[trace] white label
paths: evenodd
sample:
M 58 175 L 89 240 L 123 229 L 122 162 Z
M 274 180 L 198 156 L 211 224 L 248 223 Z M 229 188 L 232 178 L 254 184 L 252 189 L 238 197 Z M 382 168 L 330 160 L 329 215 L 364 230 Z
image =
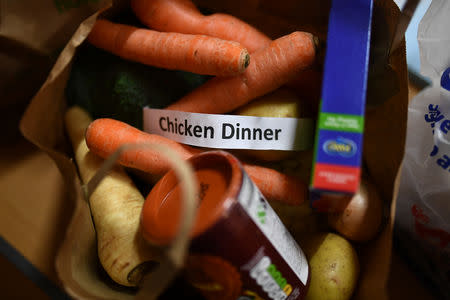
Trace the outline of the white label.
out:
M 211 148 L 232 149 L 287 150 L 304 150 L 312 147 L 314 136 L 314 121 L 309 119 L 262 117 L 211 114 L 193 113 L 161 109 L 152 109 L 145 106 L 143 113 L 144 132 L 157 134 L 178 142 L 191 145 Z
M 309 269 L 306 257 L 303 252 L 270 205 L 265 199 L 264 197 L 246 174 L 244 172 L 244 177 L 238 201 L 253 221 L 267 238 L 292 270 L 302 282 L 306 285 Z

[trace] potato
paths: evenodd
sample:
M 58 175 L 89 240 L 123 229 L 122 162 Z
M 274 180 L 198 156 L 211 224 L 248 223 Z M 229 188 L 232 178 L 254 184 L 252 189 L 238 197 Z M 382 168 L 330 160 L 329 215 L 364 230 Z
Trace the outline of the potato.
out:
M 304 240 L 301 246 L 304 251 L 310 266 L 310 283 L 306 298 L 306 300 L 343 300 L 350 299 L 353 293 L 357 283 L 360 269 L 358 256 L 352 245 L 349 241 L 337 234 L 325 232 L 320 232 Z
M 308 114 L 308 108 L 306 108 L 306 103 L 293 92 L 287 88 L 279 88 L 279 89 L 254 100 L 236 110 L 234 113 L 238 115 L 245 116 L 291 118 L 301 118 Z M 244 150 L 235 152 L 240 152 L 245 155 L 262 161 L 279 161 L 299 154 L 299 151 L 267 150 Z M 305 128 L 306 140 L 312 140 L 314 134 L 312 125 L 310 128 Z
M 341 235 L 352 241 L 361 242 L 366 242 L 371 240 L 379 233 L 382 226 L 384 213 L 383 208 L 383 203 L 374 184 L 365 178 L 363 178 L 358 191 L 349 201 L 343 211 L 328 214 L 328 224 Z

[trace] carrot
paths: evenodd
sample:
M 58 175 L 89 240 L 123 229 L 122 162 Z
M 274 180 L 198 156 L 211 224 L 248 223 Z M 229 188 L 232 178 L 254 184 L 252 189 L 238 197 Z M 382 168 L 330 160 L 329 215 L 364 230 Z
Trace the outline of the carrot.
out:
M 245 162 L 243 165 L 246 172 L 268 201 L 276 201 L 292 205 L 298 205 L 304 202 L 307 197 L 307 185 L 298 178 L 284 174 L 273 169 L 256 165 L 252 165 Z
M 247 50 L 237 42 L 224 40 L 204 35 L 185 34 L 172 32 L 162 32 L 111 22 L 100 18 L 96 22 L 87 38 L 90 43 L 97 47 L 128 60 L 161 68 L 181 70 L 205 75 L 230 76 L 242 73 L 250 63 L 250 56 Z
M 252 62 L 243 74 L 236 76 L 224 78 L 215 77 L 167 107 L 167 109 L 192 112 L 205 113 L 226 113 L 232 111 L 237 108 L 258 97 L 262 96 L 280 87 L 293 79 L 304 70 L 311 66 L 314 61 L 315 55 L 315 45 L 311 34 L 303 32 L 294 32 L 272 42 L 269 47 L 254 53 L 252 56 Z
M 109 156 L 120 147 L 125 144 L 143 144 L 147 143 L 156 144 L 162 144 L 167 146 L 174 150 L 180 155 L 182 159 L 187 159 L 196 153 L 201 151 L 188 146 L 155 134 L 149 134 L 123 122 L 107 118 L 101 118 L 93 121 L 88 128 L 85 136 L 87 145 L 92 152 L 104 158 Z M 148 172 L 155 175 L 160 176 L 164 175 L 169 168 L 168 161 L 156 151 L 143 148 L 139 149 L 131 149 L 127 150 L 120 156 L 119 161 L 122 165 Z
M 121 146 L 127 144 L 142 144 L 151 143 L 162 144 L 170 147 L 180 155 L 183 159 L 187 159 L 196 154 L 204 150 L 197 149 L 154 134 L 147 133 L 120 121 L 106 118 L 94 120 L 87 129 L 85 136 L 87 145 L 92 152 L 101 157 L 105 158 L 111 155 Z M 244 163 L 244 168 L 263 194 L 269 200 L 278 201 L 290 204 L 301 204 L 306 198 L 306 193 L 307 187 L 301 180 L 296 177 L 286 175 L 269 168 Z M 133 168 L 162 177 L 170 168 L 169 162 L 158 153 L 144 147 L 138 150 L 132 149 L 125 150 L 120 156 L 118 161 L 121 165 Z
M 145 199 L 121 166 L 117 166 L 108 173 L 98 185 L 89 198 L 89 206 L 95 227 L 97 242 L 97 251 L 100 263 L 111 278 L 116 282 L 125 286 L 137 286 L 143 276 L 151 265 L 155 263 L 159 254 L 155 249 L 150 248 L 140 234 L 140 215 Z M 104 159 L 96 155 L 89 150 L 84 139 L 86 129 L 92 120 L 88 113 L 75 105 L 65 113 L 65 125 L 73 147 L 76 163 L 83 183 L 87 184 L 104 163 Z
M 247 23 L 229 14 L 217 13 L 206 16 L 204 16 L 190 0 L 131 0 L 131 7 L 138 19 L 147 26 L 156 30 L 168 32 L 176 32 L 194 34 L 202 34 L 220 38 L 226 40 L 233 40 L 238 42 L 245 46 L 248 50 L 251 53 L 264 48 L 270 45 L 271 39 L 263 33 Z

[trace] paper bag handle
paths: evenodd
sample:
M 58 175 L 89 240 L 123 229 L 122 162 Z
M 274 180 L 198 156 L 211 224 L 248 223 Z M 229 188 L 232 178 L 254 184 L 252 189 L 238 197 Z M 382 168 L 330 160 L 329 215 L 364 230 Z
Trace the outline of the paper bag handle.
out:
M 126 144 L 121 146 L 111 155 L 107 158 L 96 173 L 86 184 L 82 185 L 85 199 L 88 199 L 102 180 L 116 164 L 120 156 L 124 151 L 134 149 L 150 149 L 158 152 L 162 155 L 167 158 L 169 162 L 180 182 L 184 197 L 184 201 L 183 210 L 180 228 L 173 242 L 163 252 L 163 256 L 160 264 L 154 271 L 146 275 L 140 284 L 140 288 L 135 299 L 144 299 L 149 300 L 156 299 L 165 289 L 177 274 L 179 270 L 183 267 L 190 240 L 189 234 L 194 223 L 197 207 L 197 186 L 196 181 L 192 167 L 189 163 L 181 158 L 175 151 L 164 145 L 147 143 L 145 144 Z

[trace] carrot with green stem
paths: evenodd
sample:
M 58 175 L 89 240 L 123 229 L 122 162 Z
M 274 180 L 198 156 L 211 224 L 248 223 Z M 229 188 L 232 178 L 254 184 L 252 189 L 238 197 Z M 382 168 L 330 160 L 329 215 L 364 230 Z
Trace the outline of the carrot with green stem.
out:
M 138 19 L 147 26 L 156 30 L 168 32 L 176 32 L 194 34 L 203 34 L 227 40 L 233 40 L 238 42 L 246 47 L 250 53 L 267 47 L 271 42 L 270 38 L 251 25 L 229 14 L 217 13 L 205 16 L 200 12 L 192 1 L 188 0 L 131 0 L 131 7 Z
M 242 73 L 250 63 L 250 56 L 246 48 L 234 41 L 230 41 L 204 35 L 187 34 L 172 32 L 162 32 L 116 23 L 103 19 L 98 19 L 87 37 L 88 42 L 97 47 L 114 54 L 124 59 L 161 68 L 187 71 L 199 74 L 221 76 L 232 76 Z
M 92 152 L 101 157 L 105 158 L 110 156 L 120 147 L 127 144 L 161 144 L 169 147 L 178 153 L 182 158 L 187 159 L 194 155 L 203 151 L 174 141 L 158 135 L 152 134 L 142 131 L 123 122 L 106 118 L 94 120 L 89 126 L 85 135 L 87 145 Z M 244 163 L 244 168 L 250 177 L 255 183 L 265 197 L 269 200 L 277 201 L 293 205 L 302 203 L 306 199 L 307 187 L 299 178 L 283 174 L 275 170 L 268 168 Z M 161 177 L 171 168 L 169 162 L 160 153 L 144 147 L 141 149 L 132 149 L 124 150 L 117 161 L 124 166 L 137 169 Z
M 223 78 L 215 77 L 167 107 L 167 109 L 191 112 L 206 113 L 225 113 L 230 112 L 254 99 L 273 91 L 292 80 L 302 72 L 313 64 L 315 56 L 315 43 L 312 35 L 304 32 L 294 32 L 273 41 L 268 47 L 256 52 L 252 56 L 252 62 L 248 67 L 245 72 L 237 76 Z

